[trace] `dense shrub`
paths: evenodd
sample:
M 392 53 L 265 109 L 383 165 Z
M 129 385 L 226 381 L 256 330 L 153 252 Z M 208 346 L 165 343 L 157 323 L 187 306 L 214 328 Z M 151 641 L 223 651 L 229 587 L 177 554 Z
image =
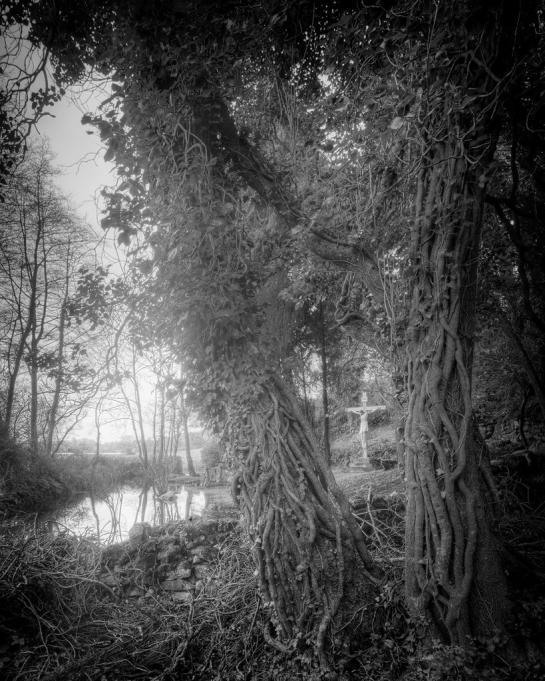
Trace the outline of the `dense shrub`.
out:
M 53 459 L 38 455 L 34 455 L 16 443 L 6 434 L 5 430 L 0 430 L 0 515 L 5 517 L 20 511 L 27 512 L 42 511 L 55 506 L 74 495 L 92 490 L 98 495 L 105 494 L 123 483 L 140 481 L 146 476 L 140 459 L 120 456 L 101 457 L 97 458 L 82 454 L 75 454 L 63 456 Z
M 3 429 L 0 433 L 0 514 L 5 515 L 20 510 L 36 511 L 47 507 L 62 497 L 69 496 L 70 492 L 69 488 L 59 475 L 56 465 L 50 460 L 38 455 L 32 455 L 25 449 L 13 441 Z
M 102 456 L 97 458 L 82 454 L 72 454 L 56 460 L 54 464 L 60 478 L 70 489 L 73 493 L 86 492 L 92 490 L 97 493 L 107 492 L 119 485 L 125 483 L 140 481 L 146 476 L 141 460 L 136 457 L 114 456 Z
M 4 633 L 0 658 L 0 676 L 8 681 L 115 679 L 121 681 L 144 679 L 211 681 L 249 679 L 256 681 L 316 681 L 329 679 L 360 681 L 542 681 L 545 668 L 537 661 L 522 663 L 514 669 L 501 658 L 505 642 L 496 637 L 486 641 L 476 641 L 465 650 L 425 640 L 426 625 L 409 620 L 404 604 L 400 567 L 385 562 L 385 576 L 378 596 L 365 615 L 375 623 L 368 637 L 351 640 L 348 629 L 344 641 L 330 641 L 331 661 L 335 674 L 324 673 L 304 641 L 285 655 L 266 644 L 263 632 L 268 620 L 258 593 L 250 547 L 243 533 L 237 528 L 221 545 L 217 559 L 210 562 L 210 579 L 197 589 L 190 603 L 181 602 L 152 589 L 139 598 L 124 599 L 100 581 L 100 549 L 91 542 L 66 535 L 54 538 L 34 531 L 23 536 L 4 535 L 0 544 L 0 629 Z M 518 632 L 530 638 L 526 620 L 518 624 Z M 542 615 L 544 600 L 534 602 Z M 528 605 L 529 619 L 536 613 Z

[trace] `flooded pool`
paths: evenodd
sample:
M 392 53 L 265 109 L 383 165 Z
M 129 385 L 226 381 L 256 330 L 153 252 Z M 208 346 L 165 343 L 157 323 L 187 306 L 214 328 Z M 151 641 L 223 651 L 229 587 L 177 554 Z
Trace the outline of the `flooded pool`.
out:
M 127 539 L 129 531 L 136 522 L 147 522 L 153 526 L 200 516 L 208 509 L 232 505 L 228 488 L 201 489 L 184 485 L 170 485 L 167 492 L 161 493 L 151 485 L 146 487 L 138 487 L 126 485 L 109 494 L 106 498 L 96 499 L 89 495 L 81 499 L 76 503 L 57 512 L 44 519 L 50 532 L 57 534 L 67 530 L 78 535 L 95 539 L 104 544 L 116 543 Z

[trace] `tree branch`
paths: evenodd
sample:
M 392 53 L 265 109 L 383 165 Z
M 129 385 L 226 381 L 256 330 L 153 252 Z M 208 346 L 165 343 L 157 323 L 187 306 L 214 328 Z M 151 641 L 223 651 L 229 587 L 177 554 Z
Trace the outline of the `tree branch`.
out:
M 331 263 L 343 271 L 353 271 L 361 276 L 366 286 L 378 302 L 382 302 L 384 293 L 383 285 L 375 258 L 370 254 L 371 250 L 359 240 L 347 238 L 341 240 L 324 225 L 318 225 L 318 218 L 315 214 L 311 219 L 302 212 L 299 202 L 285 186 L 285 182 L 277 170 L 273 168 L 255 146 L 239 133 L 227 106 L 219 94 L 215 93 L 205 99 L 201 98 L 193 101 L 192 106 L 194 114 L 193 131 L 206 148 L 210 156 L 218 156 L 229 162 L 237 173 L 260 197 L 263 201 L 272 207 L 282 220 L 284 228 L 291 229 L 302 223 L 310 224 L 310 236 L 306 242 L 307 248 L 318 257 Z

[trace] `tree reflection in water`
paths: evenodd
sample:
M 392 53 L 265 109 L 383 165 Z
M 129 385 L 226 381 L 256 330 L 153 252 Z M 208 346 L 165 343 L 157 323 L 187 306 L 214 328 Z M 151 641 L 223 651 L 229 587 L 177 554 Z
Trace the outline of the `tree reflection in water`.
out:
M 82 500 L 76 506 L 60 510 L 53 519 L 49 518 L 47 524 L 54 533 L 66 529 L 79 535 L 94 536 L 100 543 L 107 544 L 126 540 L 130 529 L 136 522 L 147 522 L 151 525 L 158 525 L 202 515 L 207 505 L 206 493 L 201 490 L 183 487 L 161 493 L 150 484 L 140 488 L 123 487 L 102 499 L 95 498 L 92 494 Z

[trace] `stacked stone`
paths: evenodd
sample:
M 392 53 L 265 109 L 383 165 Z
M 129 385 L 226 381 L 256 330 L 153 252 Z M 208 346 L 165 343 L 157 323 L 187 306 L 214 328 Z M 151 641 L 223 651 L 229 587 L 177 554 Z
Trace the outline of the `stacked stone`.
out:
M 238 529 L 238 520 L 202 521 L 198 520 L 152 527 L 147 523 L 137 523 L 129 533 L 129 540 L 123 543 L 106 547 L 103 551 L 101 563 L 101 580 L 121 598 L 146 598 L 162 592 L 167 593 L 176 600 L 187 602 L 211 579 L 212 564 L 216 562 L 223 543 L 227 537 Z

